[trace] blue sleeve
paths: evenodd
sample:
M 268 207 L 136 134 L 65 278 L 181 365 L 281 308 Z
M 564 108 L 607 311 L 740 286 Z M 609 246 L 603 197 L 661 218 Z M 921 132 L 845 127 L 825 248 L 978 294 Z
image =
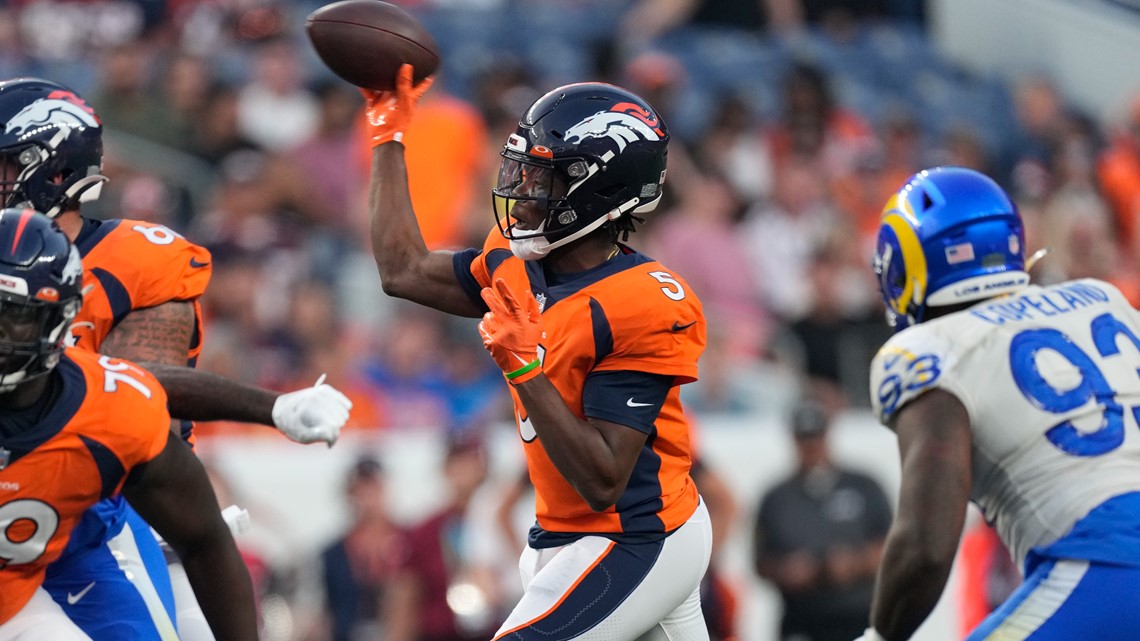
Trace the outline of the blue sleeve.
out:
M 657 417 L 674 382 L 673 376 L 634 371 L 597 371 L 588 375 L 584 385 L 582 401 L 585 416 L 624 425 L 648 434 L 653 431 Z
M 482 288 L 471 272 L 471 266 L 477 257 L 481 254 L 482 250 L 475 248 L 470 248 L 453 254 L 453 268 L 459 285 L 473 302 L 481 309 L 487 310 L 486 305 L 481 296 Z

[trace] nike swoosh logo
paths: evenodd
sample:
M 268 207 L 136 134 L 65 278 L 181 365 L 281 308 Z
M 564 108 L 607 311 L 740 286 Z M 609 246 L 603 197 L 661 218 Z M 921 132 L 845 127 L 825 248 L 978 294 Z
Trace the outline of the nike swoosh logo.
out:
M 66 596 L 66 599 L 69 605 L 73 605 L 79 601 L 95 586 L 96 582 L 94 580 L 83 589 L 77 593 L 73 594 L 69 592 Z
M 92 322 L 82 321 L 74 323 L 69 328 L 73 330 L 78 329 L 84 329 L 88 328 L 94 330 L 96 325 Z
M 195 258 L 191 258 L 189 262 L 192 268 L 200 268 L 205 267 L 210 265 L 209 261 L 205 262 L 200 262 Z
M 651 406 L 651 403 L 643 403 L 635 402 L 632 397 L 627 400 L 627 406 L 632 408 L 635 407 L 642 407 Z
M 692 326 L 695 325 L 696 321 L 693 321 L 686 324 L 681 324 L 677 321 L 675 321 L 670 329 L 674 332 L 679 332 Z

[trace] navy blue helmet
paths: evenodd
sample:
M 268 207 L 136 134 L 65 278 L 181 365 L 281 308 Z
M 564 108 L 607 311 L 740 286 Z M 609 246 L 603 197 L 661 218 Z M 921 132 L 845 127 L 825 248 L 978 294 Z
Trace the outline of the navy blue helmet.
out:
M 0 207 L 28 207 L 44 213 L 50 218 L 78 206 L 78 202 L 96 199 L 106 178 L 101 174 L 102 154 L 102 124 L 92 108 L 74 92 L 59 84 L 37 78 L 17 78 L 0 83 Z
M 606 223 L 655 209 L 662 195 L 669 135 L 661 116 L 642 98 L 617 86 L 601 83 L 578 83 L 560 87 L 539 98 L 528 109 L 505 144 L 497 184 L 493 191 L 496 215 L 502 234 L 511 240 L 512 250 L 523 259 L 540 258 L 552 249 L 581 238 Z M 537 208 L 543 219 L 537 228 L 521 229 L 511 219 L 512 210 L 517 206 Z
M 31 209 L 0 209 L 0 392 L 10 391 L 17 385 L 50 372 L 56 365 L 67 343 L 71 323 L 80 308 L 83 270 L 79 252 L 55 223 L 44 215 Z

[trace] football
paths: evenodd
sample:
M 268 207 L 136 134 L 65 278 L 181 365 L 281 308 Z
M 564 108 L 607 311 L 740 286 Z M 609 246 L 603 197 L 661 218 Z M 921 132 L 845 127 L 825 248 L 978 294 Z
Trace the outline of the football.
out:
M 328 68 L 343 80 L 359 87 L 378 90 L 393 90 L 398 69 L 406 63 L 414 66 L 413 81 L 417 83 L 436 71 L 440 62 L 439 50 L 431 35 L 418 20 L 404 9 L 380 0 L 342 0 L 319 8 L 309 15 L 306 21 L 306 30 L 316 52 Z

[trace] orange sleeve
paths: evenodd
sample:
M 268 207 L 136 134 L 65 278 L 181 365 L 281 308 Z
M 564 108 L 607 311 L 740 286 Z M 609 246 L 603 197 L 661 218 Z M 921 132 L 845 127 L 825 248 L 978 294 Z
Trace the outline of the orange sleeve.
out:
M 507 277 L 500 269 L 507 269 L 511 275 L 517 276 L 520 271 L 525 279 L 525 266 L 524 262 L 514 257 L 510 249 L 509 240 L 504 237 L 497 227 L 491 229 L 484 243 L 482 251 L 471 264 L 470 272 L 481 287 L 490 287 L 493 277 Z
M 208 250 L 195 244 L 159 225 L 124 220 L 120 229 L 124 235 L 116 249 L 124 259 L 114 266 L 114 272 L 126 285 L 132 296 L 132 307 L 136 309 L 149 307 L 171 301 L 190 301 L 199 298 L 205 291 L 211 276 L 211 257 Z
M 613 338 L 613 350 L 593 370 L 598 371 L 630 370 L 673 376 L 682 384 L 696 381 L 698 377 L 697 362 L 706 345 L 706 322 L 700 301 L 684 280 L 656 264 L 646 269 L 632 269 L 613 279 L 614 287 L 609 287 L 601 301 Z M 638 301 L 638 305 L 625 304 L 631 299 Z

